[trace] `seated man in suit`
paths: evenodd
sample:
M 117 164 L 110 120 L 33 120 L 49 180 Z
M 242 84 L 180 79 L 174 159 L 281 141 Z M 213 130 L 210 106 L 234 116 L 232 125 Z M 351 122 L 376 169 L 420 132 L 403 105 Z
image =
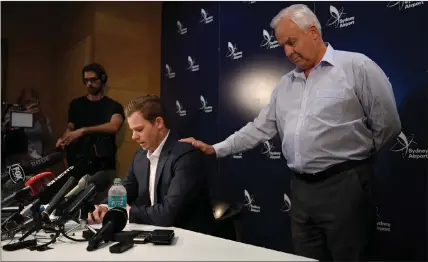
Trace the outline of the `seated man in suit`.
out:
M 127 200 L 130 223 L 137 223 L 168 227 L 172 226 L 208 234 L 212 231 L 214 224 L 214 218 L 209 196 L 208 186 L 204 168 L 204 155 L 198 150 L 187 143 L 178 142 L 179 138 L 174 135 L 168 128 L 165 112 L 159 97 L 152 95 L 148 95 L 131 100 L 125 109 L 128 124 L 132 132 L 132 139 L 140 144 L 141 148 L 135 154 L 128 172 L 128 175 L 123 184 L 127 191 Z M 93 213 L 88 214 L 88 223 L 96 222 L 100 223 L 108 209 L 107 198 L 102 205 L 98 205 Z

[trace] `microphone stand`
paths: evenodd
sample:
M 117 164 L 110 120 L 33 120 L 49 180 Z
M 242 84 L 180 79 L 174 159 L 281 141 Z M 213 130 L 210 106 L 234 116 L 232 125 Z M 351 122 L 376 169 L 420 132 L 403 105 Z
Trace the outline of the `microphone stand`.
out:
M 20 214 L 24 207 L 24 204 L 22 200 L 18 206 L 18 210 L 16 211 L 4 220 L 1 224 L 1 230 L 2 232 L 1 237 L 1 241 L 13 238 L 15 233 L 15 229 L 24 221 L 24 219 Z M 13 229 L 9 228 L 13 226 Z
M 40 208 L 41 205 L 39 201 L 39 204 L 33 206 L 31 209 L 33 216 L 33 218 L 34 226 L 23 235 L 19 240 L 20 243 L 22 241 L 26 238 L 33 233 L 36 232 L 40 231 L 41 228 L 42 230 L 42 224 L 43 220 L 41 215 Z
M 75 239 L 67 235 L 72 232 L 82 225 L 86 228 L 96 233 L 96 231 L 90 226 L 83 222 L 81 222 L 84 219 L 81 219 L 82 215 L 86 213 L 91 212 L 95 209 L 92 200 L 86 200 L 80 210 L 80 214 L 78 219 L 81 223 L 73 228 L 65 232 L 65 223 L 61 223 L 57 224 L 58 228 L 56 231 L 56 233 L 49 242 L 35 247 L 34 249 L 40 251 L 44 251 L 50 249 L 48 245 L 55 243 L 58 238 L 59 238 L 61 234 L 68 239 L 78 242 L 83 242 L 87 241 L 86 239 L 82 240 L 83 239 Z M 37 221 L 35 216 L 34 220 L 36 221 L 36 225 L 22 237 L 19 241 L 21 241 L 29 235 L 35 231 L 39 231 L 42 227 L 41 224 L 43 221 L 40 211 L 37 216 Z M 63 215 L 68 215 L 63 213 L 62 211 Z M 69 219 L 72 220 L 74 219 Z
M 1 227 L 2 231 L 5 230 L 3 231 L 7 230 L 7 228 L 6 226 L 9 221 L 12 220 L 15 222 L 19 223 L 22 221 L 17 222 L 18 216 L 20 214 L 24 207 L 23 201 L 21 201 L 18 207 L 18 210 L 14 212 L 7 218 L 1 223 Z
M 95 209 L 94 205 L 92 200 L 85 200 L 83 204 L 79 211 L 79 216 L 75 220 L 71 219 L 79 224 L 77 224 L 77 225 L 65 232 L 63 228 L 62 231 L 62 235 L 67 238 L 73 241 L 80 242 L 85 242 L 88 240 L 84 239 L 75 239 L 69 236 L 69 234 L 79 229 L 84 230 L 88 230 L 95 234 L 97 231 L 91 226 L 87 223 L 87 214 L 93 212 Z

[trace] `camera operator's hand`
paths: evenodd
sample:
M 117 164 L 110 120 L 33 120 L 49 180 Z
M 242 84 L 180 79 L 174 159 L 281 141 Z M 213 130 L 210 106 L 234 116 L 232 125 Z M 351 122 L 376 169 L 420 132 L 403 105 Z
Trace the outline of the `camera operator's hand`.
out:
M 41 110 L 40 105 L 39 103 L 33 103 L 26 106 L 26 111 L 30 113 L 34 114 L 35 119 L 36 119 L 42 122 L 46 122 L 44 115 Z
M 68 145 L 79 138 L 80 137 L 84 134 L 84 129 L 80 128 L 82 129 L 76 129 L 78 130 L 68 132 L 64 134 L 62 138 L 63 142 L 63 145 Z
M 56 148 L 61 147 L 59 146 L 63 147 L 66 145 L 64 145 L 64 141 L 62 137 L 58 139 L 56 143 Z
M 30 113 L 33 113 L 34 114 L 39 112 L 40 111 L 39 106 L 37 103 L 32 103 L 34 104 L 30 104 L 26 106 L 26 111 Z

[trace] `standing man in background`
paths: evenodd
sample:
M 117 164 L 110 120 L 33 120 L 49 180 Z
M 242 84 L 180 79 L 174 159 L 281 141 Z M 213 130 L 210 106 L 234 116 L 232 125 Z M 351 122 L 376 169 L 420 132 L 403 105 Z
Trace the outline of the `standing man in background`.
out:
M 22 111 L 22 109 L 10 108 L 5 112 L 4 121 L 1 134 L 6 136 L 2 141 L 5 145 L 5 150 L 1 152 L 6 155 L 2 164 L 3 167 L 23 161 L 29 161 L 32 159 L 36 159 L 41 157 L 51 150 L 54 145 L 52 135 L 51 120 L 42 112 L 40 104 L 39 96 L 36 90 L 32 88 L 23 88 L 17 100 L 17 104 L 25 108 L 25 112 L 33 114 L 33 127 L 20 128 L 12 130 L 3 130 L 4 127 L 8 129 L 11 123 L 10 114 L 11 111 Z M 1 194 L 2 198 L 6 197 L 24 187 L 24 180 L 16 183 L 9 179 L 1 188 Z
M 401 126 L 390 81 L 375 62 L 363 54 L 336 50 L 322 39 L 320 23 L 314 13 L 305 5 L 297 4 L 284 9 L 272 20 L 271 27 L 275 29 L 276 38 L 291 62 L 296 65 L 295 69 L 282 77 L 272 93 L 270 102 L 259 114 L 254 121 L 249 123 L 222 142 L 212 146 L 191 138 L 181 140 L 191 143 L 207 154 L 215 154 L 222 157 L 251 149 L 279 134 L 282 142 L 282 151 L 293 174 L 291 189 L 292 193 L 291 224 L 294 251 L 299 255 L 322 260 L 364 260 L 371 235 L 375 228 L 375 216 L 371 190 L 372 169 L 371 168 L 372 156 L 401 132 Z
M 91 145 L 95 144 L 98 154 L 102 153 L 103 157 L 101 172 L 105 172 L 112 182 L 116 176 L 116 152 L 117 150 L 115 138 L 121 127 L 124 119 L 124 111 L 121 104 L 105 95 L 104 91 L 107 81 L 107 75 L 104 69 L 100 64 L 93 63 L 85 66 L 82 71 L 82 79 L 88 91 L 87 95 L 73 99 L 70 104 L 68 114 L 68 123 L 66 131 L 57 141 L 56 146 L 67 146 L 67 160 L 69 165 L 74 165 L 79 157 L 85 154 L 88 149 L 85 138 L 89 139 Z M 99 195 L 95 202 L 106 197 L 108 190 Z
M 27 127 L 20 130 L 13 130 L 17 132 L 10 132 L 7 134 L 16 138 L 11 141 L 6 141 L 9 146 L 7 147 L 9 152 L 7 161 L 14 161 L 14 163 L 24 160 L 40 158 L 41 157 L 51 150 L 54 145 L 52 134 L 51 121 L 42 111 L 40 104 L 40 99 L 36 90 L 32 88 L 25 88 L 21 90 L 20 95 L 17 100 L 17 104 L 23 107 L 25 112 L 33 114 L 33 127 Z M 3 128 L 10 125 L 10 111 L 21 111 L 23 110 L 11 107 L 5 112 L 4 119 Z M 26 144 L 26 147 L 21 145 Z
M 34 126 L 31 128 L 25 128 L 24 130 L 28 138 L 28 152 L 32 158 L 40 158 L 52 149 L 53 145 L 51 122 L 49 118 L 42 112 L 40 104 L 40 99 L 38 94 L 36 90 L 32 88 L 26 88 L 21 91 L 21 94 L 17 100 L 17 103 L 26 107 L 26 111 L 34 114 Z

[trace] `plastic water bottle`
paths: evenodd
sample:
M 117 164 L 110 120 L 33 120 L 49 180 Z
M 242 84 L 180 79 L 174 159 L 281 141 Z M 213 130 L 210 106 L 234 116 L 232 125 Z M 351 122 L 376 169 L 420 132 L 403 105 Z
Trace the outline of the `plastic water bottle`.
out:
M 122 180 L 119 178 L 115 178 L 113 186 L 109 189 L 108 196 L 108 205 L 109 209 L 117 207 L 124 208 L 125 210 L 127 203 L 127 192 L 125 188 L 122 184 Z

